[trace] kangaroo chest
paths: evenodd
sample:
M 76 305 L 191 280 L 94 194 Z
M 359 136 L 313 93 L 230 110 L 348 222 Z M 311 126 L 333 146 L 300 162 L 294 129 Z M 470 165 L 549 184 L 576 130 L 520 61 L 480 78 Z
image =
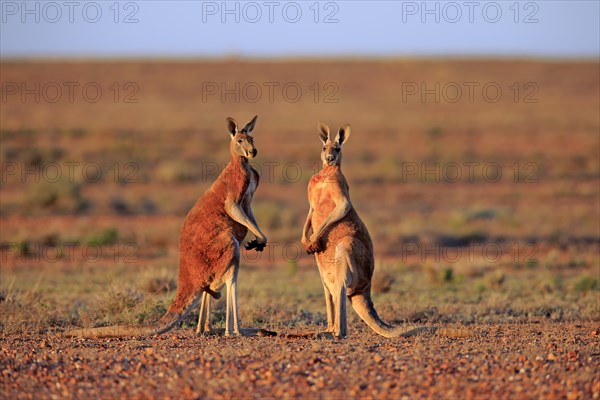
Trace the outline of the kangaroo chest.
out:
M 333 192 L 330 187 L 331 183 L 317 183 L 312 188 L 310 196 L 310 203 L 313 210 L 313 216 L 312 218 L 313 226 L 320 226 L 320 225 L 334 209 L 336 205 L 334 198 Z
M 329 191 L 325 184 L 320 183 L 315 186 L 311 192 L 311 206 L 316 210 L 321 210 L 319 209 L 327 210 L 331 209 L 336 206 L 330 189 Z

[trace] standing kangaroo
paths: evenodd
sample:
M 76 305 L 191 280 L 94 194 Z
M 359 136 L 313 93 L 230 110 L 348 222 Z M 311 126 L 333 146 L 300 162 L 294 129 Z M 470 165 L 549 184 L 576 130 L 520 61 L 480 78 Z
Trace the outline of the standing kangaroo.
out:
M 113 326 L 89 329 L 79 329 L 66 332 L 66 336 L 93 337 L 115 337 L 160 334 L 172 329 L 202 300 L 197 332 L 207 333 L 211 332 L 211 296 L 218 299 L 223 285 L 227 286 L 225 335 L 240 335 L 237 302 L 237 278 L 240 260 L 240 244 L 249 230 L 257 237 L 246 245 L 246 249 L 255 249 L 261 252 L 267 243 L 267 238 L 261 231 L 254 216 L 251 205 L 252 199 L 259 182 L 259 175 L 247 161 L 258 154 L 251 135 L 256 123 L 256 116 L 239 131 L 236 121 L 232 118 L 227 118 L 227 127 L 231 137 L 230 146 L 231 160 L 213 184 L 198 200 L 188 214 L 181 229 L 179 246 L 180 258 L 178 285 L 175 298 L 163 317 L 156 324 L 139 326 Z M 258 330 L 243 330 L 250 335 Z
M 469 331 L 458 329 L 441 329 L 434 327 L 421 327 L 405 332 L 402 327 L 395 327 L 386 323 L 378 316 L 371 298 L 371 282 L 374 270 L 373 244 L 366 227 L 351 204 L 348 184 L 341 170 L 342 147 L 350 135 L 350 125 L 345 125 L 340 128 L 334 140 L 330 140 L 329 126 L 320 122 L 319 133 L 323 145 L 321 153 L 322 169 L 311 178 L 308 187 L 309 212 L 303 230 L 301 241 L 308 253 L 315 254 L 317 264 L 324 287 L 327 312 L 327 330 L 324 334 L 340 338 L 347 336 L 346 297 L 362 320 L 377 333 L 386 337 L 411 336 L 426 332 L 437 332 L 448 336 L 459 337 L 471 336 Z M 310 240 L 308 235 L 312 227 L 313 234 Z

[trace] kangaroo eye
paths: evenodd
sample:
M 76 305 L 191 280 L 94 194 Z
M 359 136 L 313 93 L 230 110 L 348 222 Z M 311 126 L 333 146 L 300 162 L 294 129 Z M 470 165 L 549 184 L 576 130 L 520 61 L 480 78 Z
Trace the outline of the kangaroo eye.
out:
M 243 140 L 239 139 L 238 142 L 238 143 L 242 143 Z
M 326 149 L 326 147 L 323 147 L 322 150 L 325 151 Z

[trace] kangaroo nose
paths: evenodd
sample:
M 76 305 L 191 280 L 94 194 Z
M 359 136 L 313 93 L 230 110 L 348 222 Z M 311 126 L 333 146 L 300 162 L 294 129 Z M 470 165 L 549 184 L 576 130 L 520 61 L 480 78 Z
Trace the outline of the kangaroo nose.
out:
M 327 155 L 326 158 L 327 161 L 329 162 L 333 161 L 334 157 L 333 155 Z
M 257 153 L 257 149 L 253 149 L 252 152 L 253 157 L 256 157 Z

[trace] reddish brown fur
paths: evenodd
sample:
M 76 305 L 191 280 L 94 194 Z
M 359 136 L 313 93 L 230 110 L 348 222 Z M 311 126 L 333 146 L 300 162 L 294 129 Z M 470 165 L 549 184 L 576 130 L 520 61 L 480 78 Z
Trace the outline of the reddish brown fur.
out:
M 439 329 L 435 327 L 421 327 L 408 331 L 392 326 L 381 320 L 375 309 L 370 295 L 374 264 L 373 244 L 366 227 L 351 204 L 348 184 L 341 170 L 342 146 L 347 140 L 350 134 L 350 126 L 346 125 L 341 128 L 333 141 L 329 136 L 329 128 L 321 123 L 319 127 L 323 146 L 321 156 L 324 168 L 311 178 L 308 187 L 308 196 L 310 208 L 302 234 L 302 242 L 308 253 L 315 253 L 317 263 L 324 287 L 328 319 L 327 334 L 342 338 L 347 335 L 346 308 L 346 296 L 358 315 L 376 332 L 387 337 L 410 336 L 426 332 L 438 332 L 450 336 L 469 336 L 471 332 L 453 329 Z M 314 232 L 310 239 L 308 235 L 311 228 Z
M 251 243 L 258 251 L 262 250 L 267 240 L 256 224 L 251 206 L 252 199 L 259 182 L 259 175 L 248 162 L 248 157 L 254 157 L 257 152 L 250 134 L 256 121 L 256 116 L 238 133 L 237 124 L 231 117 L 227 119 L 229 132 L 231 136 L 230 148 L 231 160 L 208 190 L 200 197 L 188 214 L 183 224 L 180 234 L 180 261 L 177 291 L 174 300 L 164 315 L 157 324 L 137 327 L 131 326 L 120 326 L 68 331 L 67 336 L 99 337 L 108 336 L 124 336 L 165 332 L 179 322 L 198 302 L 203 295 L 201 313 L 197 331 L 210 332 L 210 296 L 220 296 L 219 290 L 227 283 L 227 323 L 226 334 L 240 334 L 237 316 L 237 271 L 239 267 L 240 251 L 239 246 L 250 228 L 258 238 Z
M 224 282 L 223 278 L 235 255 L 235 251 L 248 232 L 248 228 L 232 219 L 225 211 L 225 201 L 230 195 L 239 203 L 246 214 L 248 214 L 251 199 L 244 196 L 252 178 L 258 187 L 259 177 L 257 171 L 253 169 L 246 158 L 231 153 L 231 160 L 214 183 L 195 204 L 188 214 L 181 229 L 179 248 L 180 254 L 180 261 L 177 293 L 173 302 L 163 319 L 168 318 L 170 314 L 181 312 L 204 288 L 208 287 L 215 291 L 219 291 Z M 249 135 L 241 133 L 237 135 L 245 138 Z
M 370 289 L 370 283 L 373 275 L 374 265 L 373 244 L 367 229 L 352 205 L 347 214 L 330 228 L 324 231 L 322 238 L 316 246 L 320 251 L 316 253 L 316 259 L 325 275 L 334 273 L 327 270 L 329 266 L 333 267 L 330 260 L 335 260 L 335 252 L 339 243 L 347 244 L 347 247 L 361 267 L 357 272 L 357 279 L 353 281 L 353 285 L 348 287 L 348 296 L 363 294 Z M 342 197 L 350 200 L 349 187 L 339 165 L 329 166 L 325 165 L 318 173 L 311 178 L 308 188 L 309 202 L 313 208 L 312 227 L 320 227 L 333 210 Z

